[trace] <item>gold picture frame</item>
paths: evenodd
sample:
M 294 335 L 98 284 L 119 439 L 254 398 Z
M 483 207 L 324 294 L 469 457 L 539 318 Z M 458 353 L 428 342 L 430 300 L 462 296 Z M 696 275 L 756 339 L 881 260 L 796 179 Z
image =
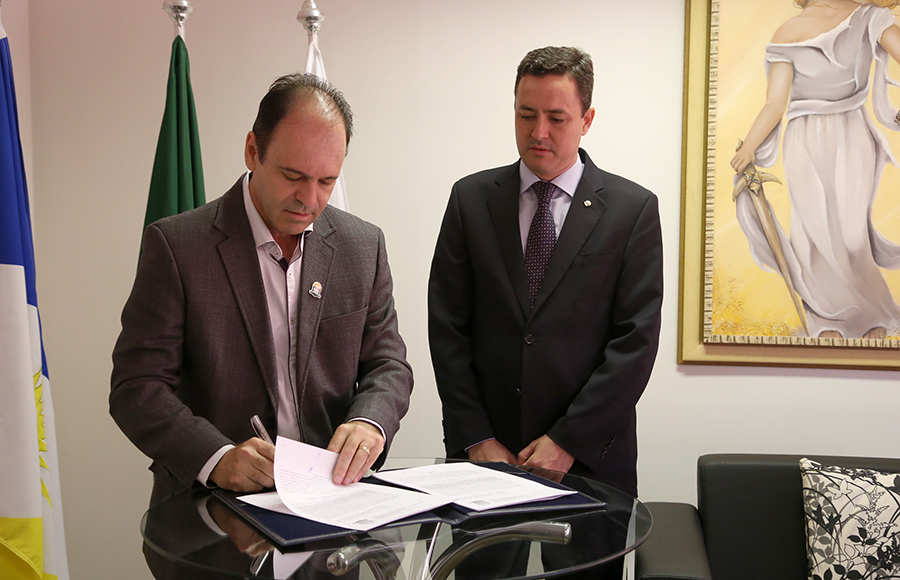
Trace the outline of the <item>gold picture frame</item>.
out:
M 748 58 L 755 59 L 755 67 L 762 71 L 764 48 L 775 30 L 771 25 L 759 24 L 760 19 L 768 10 L 756 0 L 686 0 L 682 170 L 682 188 L 678 341 L 678 364 L 696 364 L 875 369 L 900 370 L 900 340 L 893 336 L 883 339 L 824 338 L 796 335 L 768 336 L 764 333 L 731 334 L 711 332 L 713 292 L 714 220 L 716 189 L 716 153 L 720 127 L 718 111 L 720 104 L 717 90 L 720 74 L 720 9 L 724 5 L 733 11 L 738 4 L 747 7 L 741 34 L 757 36 L 750 51 L 745 41 L 741 49 L 755 54 L 744 59 L 743 65 L 749 71 L 754 65 L 746 62 Z M 755 104 L 757 112 L 765 95 L 765 74 L 763 70 L 761 94 Z M 777 1 L 799 13 L 791 0 Z M 742 115 L 745 133 L 755 115 L 748 119 Z M 900 280 L 899 273 L 889 278 L 893 288 Z M 768 276 L 775 276 L 784 289 L 784 283 L 778 274 L 767 272 Z M 733 131 L 723 138 L 736 140 Z M 892 148 L 900 156 L 900 144 Z M 718 151 L 722 152 L 724 144 L 719 142 Z M 782 185 L 782 199 L 787 199 Z

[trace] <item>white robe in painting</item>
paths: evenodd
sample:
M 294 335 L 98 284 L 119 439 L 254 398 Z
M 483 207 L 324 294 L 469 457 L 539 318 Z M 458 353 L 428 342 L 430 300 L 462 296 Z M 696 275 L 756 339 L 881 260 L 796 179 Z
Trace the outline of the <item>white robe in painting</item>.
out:
M 900 129 L 887 96 L 887 83 L 897 84 L 887 76 L 887 53 L 878 43 L 882 32 L 897 21 L 890 9 L 864 4 L 837 27 L 805 42 L 767 45 L 766 62 L 790 62 L 794 71 L 783 142 L 784 168 L 791 204 L 790 237 L 785 235 L 780 224 L 776 224 L 794 285 L 805 306 L 810 337 L 830 329 L 848 337 L 860 337 L 874 327 L 884 327 L 890 336 L 900 333 L 900 310 L 879 268 L 900 268 L 900 247 L 879 234 L 872 225 L 871 208 L 885 164 L 897 164 L 886 138 L 870 118 L 864 106 L 868 95 L 872 60 L 876 63 L 872 84 L 873 107 L 879 122 L 894 130 Z M 751 255 L 760 266 L 779 272 L 749 195 L 740 195 L 737 201 L 737 218 L 750 244 Z M 769 167 L 777 160 L 780 123 L 756 151 L 757 166 Z

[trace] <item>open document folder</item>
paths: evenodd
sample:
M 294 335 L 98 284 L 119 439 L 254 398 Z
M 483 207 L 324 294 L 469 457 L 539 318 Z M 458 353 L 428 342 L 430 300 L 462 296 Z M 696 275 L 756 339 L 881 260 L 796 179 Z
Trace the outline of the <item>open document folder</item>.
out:
M 411 515 L 427 511 L 451 503 L 452 498 L 374 484 L 361 482 L 345 485 L 333 484 L 332 477 L 339 454 L 303 443 L 277 436 L 274 468 L 276 492 L 240 497 L 246 502 L 269 510 L 295 514 L 307 519 L 347 529 L 365 531 Z
M 277 545 L 287 547 L 318 539 L 343 536 L 354 531 L 365 531 L 388 524 L 399 525 L 439 521 L 456 524 L 475 516 L 551 510 L 604 509 L 604 502 L 505 464 L 484 467 L 466 463 L 450 463 L 381 472 L 351 485 L 335 485 L 331 478 L 339 454 L 280 437 L 276 441 L 275 473 L 276 491 L 245 495 L 215 489 L 214 494 Z

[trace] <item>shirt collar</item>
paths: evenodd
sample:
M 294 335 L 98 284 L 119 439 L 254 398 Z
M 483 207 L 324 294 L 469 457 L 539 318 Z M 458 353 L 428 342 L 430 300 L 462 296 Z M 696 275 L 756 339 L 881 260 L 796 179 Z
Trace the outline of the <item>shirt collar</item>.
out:
M 582 176 L 585 165 L 579 153 L 575 162 L 571 167 L 551 181 L 556 187 L 571 197 L 573 197 Z M 520 195 L 529 189 L 535 182 L 541 180 L 520 160 L 519 166 L 520 180 Z
M 263 247 L 276 259 L 282 258 L 282 252 L 252 201 L 250 194 L 249 184 L 251 172 L 246 172 L 242 181 L 242 187 L 245 211 L 248 218 L 256 247 Z M 306 229 L 304 233 L 313 231 L 313 224 L 311 223 Z

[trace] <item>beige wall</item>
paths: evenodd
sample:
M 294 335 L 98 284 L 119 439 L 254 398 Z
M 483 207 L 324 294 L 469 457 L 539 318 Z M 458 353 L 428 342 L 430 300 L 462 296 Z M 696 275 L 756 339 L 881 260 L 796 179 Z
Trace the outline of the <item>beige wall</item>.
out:
M 426 456 L 442 454 L 438 401 L 427 350 L 425 290 L 431 253 L 450 186 L 463 174 L 516 160 L 512 123 L 512 85 L 516 63 L 528 49 L 549 44 L 581 45 L 595 58 L 597 119 L 584 144 L 599 165 L 640 182 L 660 195 L 665 251 L 666 292 L 661 350 L 651 382 L 639 408 L 641 497 L 693 502 L 695 461 L 699 454 L 718 451 L 796 452 L 900 456 L 895 417 L 900 403 L 896 373 L 676 366 L 683 21 L 684 3 L 678 0 L 634 2 L 591 0 L 394 1 L 320 0 L 326 19 L 320 41 L 330 79 L 344 90 L 359 119 L 345 170 L 352 210 L 385 229 L 395 279 L 397 307 L 417 380 L 412 406 L 394 446 L 395 455 Z M 40 304 L 56 412 L 70 566 L 73 579 L 150 578 L 140 554 L 139 519 L 149 496 L 148 461 L 122 435 L 106 413 L 111 350 L 119 330 L 118 317 L 133 278 L 148 183 L 163 104 L 172 28 L 159 0 L 111 2 L 99 7 L 71 0 L 4 1 L 3 16 L 15 54 L 26 143 L 34 143 L 30 186 L 33 192 Z M 186 33 L 200 126 L 208 198 L 218 197 L 243 171 L 242 144 L 260 98 L 273 77 L 303 67 L 307 35 L 294 19 L 302 0 L 195 0 Z

